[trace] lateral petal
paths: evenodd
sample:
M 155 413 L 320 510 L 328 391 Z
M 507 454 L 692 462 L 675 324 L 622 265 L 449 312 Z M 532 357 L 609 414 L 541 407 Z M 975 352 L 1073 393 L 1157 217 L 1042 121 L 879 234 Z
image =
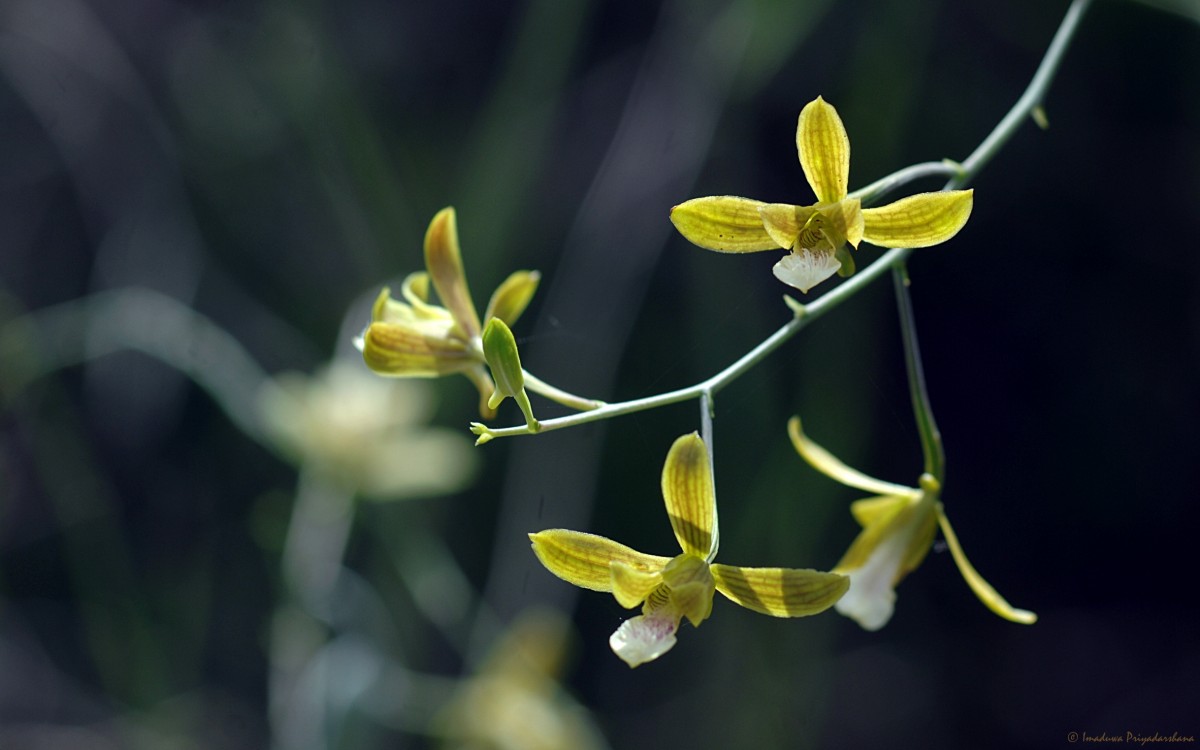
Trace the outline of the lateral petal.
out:
M 711 470 L 706 446 L 698 434 L 694 432 L 677 439 L 671 447 L 664 465 L 661 483 L 666 508 L 676 537 L 684 553 L 705 560 L 710 559 L 716 510 Z
M 952 528 L 939 502 L 937 510 L 938 521 L 951 553 L 960 572 L 967 584 L 983 604 L 994 613 L 1007 620 L 1022 624 L 1034 624 L 1038 616 L 1030 611 L 1014 608 L 980 575 L 967 559 Z
M 805 175 L 817 198 L 819 203 L 833 203 L 847 196 L 850 150 L 848 135 L 836 109 L 819 97 L 805 106 L 799 116 L 796 138 L 800 161 Z
M 850 510 L 853 517 L 863 527 L 884 522 L 887 517 L 895 513 L 905 504 L 910 501 L 909 498 L 897 496 L 883 496 L 858 500 L 851 503 Z
M 774 242 L 784 249 L 791 249 L 796 245 L 801 230 L 816 210 L 813 206 L 799 206 L 788 204 L 777 203 L 763 205 L 759 209 L 761 223 Z
M 620 605 L 628 609 L 635 607 L 642 603 L 655 588 L 662 583 L 662 575 L 660 570 L 646 570 L 633 567 L 619 560 L 613 560 L 610 564 L 610 568 L 612 592 Z
M 816 614 L 830 607 L 841 598 L 851 584 L 849 578 L 843 575 L 804 569 L 774 568 L 750 568 L 713 564 L 711 570 L 718 591 L 735 603 L 761 613 L 778 617 L 796 617 Z
M 425 239 L 425 254 L 426 266 L 441 300 L 452 316 L 466 338 L 473 338 L 480 335 L 481 327 L 477 312 L 471 299 L 462 262 L 456 223 L 456 215 L 453 207 L 447 207 L 438 212 L 430 223 Z
M 703 248 L 720 252 L 741 253 L 778 249 L 779 245 L 765 229 L 758 210 L 766 204 L 760 201 L 732 196 L 711 196 L 688 200 L 672 208 L 670 218 L 677 230 L 689 241 Z
M 641 553 L 617 542 L 598 535 L 559 529 L 554 529 L 530 534 L 534 552 L 542 563 L 551 573 L 572 584 L 596 591 L 613 592 L 613 577 L 611 564 L 616 562 L 640 572 L 660 572 L 670 559 Z
M 953 237 L 967 222 L 973 206 L 973 190 L 924 193 L 907 197 L 885 206 L 862 210 L 864 224 L 863 239 L 874 245 L 891 248 L 918 248 L 939 244 Z

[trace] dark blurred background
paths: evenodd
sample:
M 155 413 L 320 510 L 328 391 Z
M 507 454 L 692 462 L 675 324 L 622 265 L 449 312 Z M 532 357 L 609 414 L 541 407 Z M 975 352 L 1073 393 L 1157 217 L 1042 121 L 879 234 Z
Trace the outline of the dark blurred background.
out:
M 794 152 L 795 115 L 819 93 L 838 108 L 850 132 L 852 189 L 916 161 L 965 158 L 1020 96 L 1066 9 L 1066 2 L 764 0 L 440 2 L 6 0 L 0 7 L 0 387 L 0 748 L 459 747 L 455 733 L 429 723 L 483 665 L 498 636 L 532 604 L 566 615 L 572 628 L 558 696 L 614 747 L 1064 747 L 1070 733 L 1200 736 L 1200 650 L 1195 583 L 1200 451 L 1200 2 L 1096 2 L 1045 101 L 1049 130 L 1028 123 L 977 180 L 973 219 L 952 243 L 914 253 L 909 269 L 931 396 L 947 446 L 946 509 L 972 562 L 1013 604 L 1041 615 L 1032 628 L 999 621 L 974 599 L 941 546 L 901 586 L 893 622 L 874 634 L 833 613 L 788 623 L 719 602 L 703 628 L 685 627 L 672 653 L 632 672 L 608 651 L 607 636 L 627 614 L 610 596 L 577 591 L 540 568 L 524 534 L 553 526 L 595 531 L 651 553 L 673 554 L 658 477 L 671 440 L 700 426 L 695 403 L 476 449 L 477 474 L 452 464 L 465 489 L 406 492 L 406 502 L 362 502 L 345 511 L 334 604 L 307 608 L 287 575 L 288 535 L 313 478 L 312 461 L 263 437 L 253 398 L 221 350 L 244 351 L 264 373 L 317 372 L 330 357 L 354 362 L 351 344 L 379 287 L 421 268 L 424 226 L 440 207 L 454 205 L 476 305 L 513 269 L 541 269 L 543 285 L 516 331 L 526 366 L 546 381 L 612 402 L 693 384 L 722 368 L 789 319 L 770 253 L 735 258 L 697 250 L 672 231 L 667 210 L 687 197 L 726 193 L 800 204 L 812 200 Z M 784 424 L 800 413 L 811 436 L 853 466 L 890 481 L 914 483 L 922 460 L 908 400 L 892 291 L 885 280 L 814 324 L 716 398 L 715 453 L 724 563 L 831 568 L 857 531 L 847 507 L 858 495 L 817 475 L 789 447 Z M 134 306 L 127 320 L 179 359 L 123 351 L 120 329 L 102 346 L 84 299 L 126 288 L 152 289 L 229 334 L 226 348 L 198 344 L 150 308 Z M 304 675 L 320 675 L 318 730 L 290 730 L 279 702 L 280 633 L 297 634 Z M 450 377 L 419 393 L 432 424 L 461 431 L 477 417 L 474 388 Z M 450 591 L 468 594 L 461 608 L 438 609 Z M 566 411 L 534 397 L 543 419 Z M 323 496 L 354 494 L 347 478 Z M 521 421 L 507 404 L 496 423 Z

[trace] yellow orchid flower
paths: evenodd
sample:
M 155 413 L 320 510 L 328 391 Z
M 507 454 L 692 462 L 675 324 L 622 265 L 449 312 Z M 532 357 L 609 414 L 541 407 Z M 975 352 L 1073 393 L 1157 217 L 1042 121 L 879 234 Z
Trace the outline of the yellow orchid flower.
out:
M 644 554 L 601 536 L 559 529 L 530 534 L 535 554 L 548 570 L 569 583 L 592 590 L 612 593 L 622 607 L 631 608 L 643 604 L 642 614 L 625 621 L 610 637 L 611 649 L 632 668 L 657 658 L 674 646 L 679 625 L 684 616 L 696 627 L 710 615 L 715 591 L 742 606 L 775 617 L 797 617 L 820 613 L 835 603 L 849 587 L 847 577 L 833 573 L 782 568 L 746 568 L 713 563 L 718 545 L 716 505 L 708 454 L 704 442 L 695 432 L 676 439 L 669 452 L 662 473 L 662 490 L 668 515 L 682 553 L 672 558 Z
M 836 109 L 819 97 L 805 106 L 799 116 L 796 139 L 801 166 L 818 202 L 807 206 L 763 202 L 742 197 L 716 196 L 691 199 L 671 209 L 671 221 L 688 241 L 713 251 L 736 253 L 783 249 L 790 251 L 772 268 L 777 279 L 804 292 L 838 272 L 845 277 L 854 272 L 854 260 L 845 247 L 846 243 L 856 249 L 862 241 L 887 248 L 916 248 L 939 244 L 951 238 L 964 226 L 972 210 L 973 190 L 931 192 L 913 195 L 882 207 L 862 208 L 858 198 L 848 196 L 849 138 Z
M 387 287 L 382 290 L 373 307 L 371 323 L 356 342 L 369 368 L 382 375 L 427 378 L 462 372 L 480 391 L 480 413 L 486 420 L 495 416 L 494 405 L 488 405 L 496 389 L 488 372 L 482 337 L 483 328 L 469 292 L 462 262 L 454 208 L 446 207 L 433 218 L 426 233 L 424 250 L 427 271 L 410 274 L 403 282 L 401 290 L 404 301 L 392 298 Z M 493 293 L 484 317 L 484 324 L 497 318 L 511 326 L 526 308 L 536 289 L 541 276 L 535 271 L 517 271 L 509 276 Z M 430 281 L 445 307 L 429 303 Z
M 850 576 L 850 589 L 836 604 L 838 612 L 857 621 L 865 630 L 879 630 L 891 619 L 896 597 L 895 588 L 907 574 L 918 567 L 930 549 L 939 526 L 959 570 L 967 584 L 985 606 L 1000 617 L 1020 624 L 1033 624 L 1037 618 L 1035 613 L 1012 607 L 975 569 L 967 559 L 939 500 L 940 486 L 936 479 L 927 474 L 921 476 L 918 489 L 894 484 L 867 476 L 847 466 L 805 435 L 798 417 L 793 417 L 787 426 L 795 449 L 815 469 L 844 485 L 879 495 L 852 503 L 850 512 L 863 528 L 833 571 Z

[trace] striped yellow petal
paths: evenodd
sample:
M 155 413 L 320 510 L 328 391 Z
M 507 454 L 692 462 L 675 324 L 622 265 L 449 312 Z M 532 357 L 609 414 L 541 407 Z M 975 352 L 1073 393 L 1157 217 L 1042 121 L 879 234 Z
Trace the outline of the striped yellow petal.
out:
M 799 117 L 796 138 L 800 161 L 805 175 L 820 204 L 838 202 L 847 195 L 850 151 L 849 140 L 844 126 L 835 108 L 819 97 L 804 107 Z
M 467 339 L 480 336 L 481 327 L 477 312 L 471 299 L 462 262 L 456 223 L 456 215 L 453 207 L 447 207 L 436 214 L 427 231 L 425 242 L 425 256 L 426 266 L 441 300 Z
M 773 241 L 783 248 L 791 250 L 797 244 L 801 230 L 807 225 L 811 217 L 816 214 L 816 208 L 812 206 L 798 206 L 787 204 L 767 204 L 760 207 L 759 211 L 761 222 Z
M 636 571 L 647 572 L 661 571 L 670 558 L 647 555 L 601 536 L 567 530 L 555 529 L 530 534 L 534 552 L 542 563 L 551 573 L 572 584 L 596 591 L 609 592 L 613 591 L 613 576 L 610 563 L 618 562 Z
M 635 607 L 642 603 L 647 597 L 662 581 L 661 570 L 645 570 L 633 567 L 619 560 L 613 560 L 610 564 L 612 592 L 620 605 L 628 609 Z
M 816 614 L 832 606 L 845 592 L 849 586 L 849 578 L 839 574 L 808 570 L 781 568 L 750 568 L 713 564 L 711 570 L 717 590 L 733 602 L 757 612 L 778 617 L 796 617 Z
M 827 476 L 845 485 L 876 494 L 914 498 L 919 494 L 918 490 L 872 478 L 847 466 L 803 433 L 800 418 L 795 416 L 788 422 L 788 432 L 795 449 L 811 466 Z
M 484 317 L 484 323 L 494 317 L 501 320 L 511 327 L 527 307 L 538 286 L 541 274 L 536 271 L 518 271 L 513 273 L 496 289 L 491 298 Z
M 759 209 L 766 204 L 760 201 L 732 196 L 712 196 L 689 200 L 672 208 L 670 217 L 677 230 L 689 241 L 703 248 L 721 252 L 740 253 L 779 249 L 778 245 L 767 232 L 759 215 Z
M 705 560 L 711 552 L 715 519 L 715 497 L 707 450 L 703 441 L 696 432 L 677 438 L 671 448 L 664 465 L 661 484 L 666 507 L 675 535 L 684 553 Z
M 954 236 L 967 222 L 973 206 L 973 190 L 964 190 L 916 194 L 884 206 L 862 210 L 864 225 L 863 240 L 878 246 L 893 248 L 913 248 L 926 247 L 944 242 Z
M 427 333 L 414 325 L 399 323 L 372 323 L 363 335 L 363 358 L 368 367 L 379 374 L 409 377 L 431 377 L 465 371 L 475 366 L 478 362 L 461 341 Z
M 1022 624 L 1034 624 L 1038 616 L 1033 612 L 1012 607 L 976 570 L 967 559 L 951 526 L 939 502 L 937 510 L 937 517 L 948 546 L 959 570 L 967 584 L 983 604 L 994 613 L 1007 620 Z

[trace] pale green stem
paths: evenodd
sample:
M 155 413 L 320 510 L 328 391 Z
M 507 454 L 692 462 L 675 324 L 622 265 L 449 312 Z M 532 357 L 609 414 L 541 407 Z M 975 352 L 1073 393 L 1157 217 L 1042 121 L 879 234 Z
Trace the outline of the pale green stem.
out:
M 9 394 L 17 393 L 30 382 L 53 371 L 122 350 L 136 350 L 153 357 L 182 372 L 207 391 L 234 424 L 253 439 L 264 441 L 256 407 L 257 394 L 268 376 L 233 336 L 204 316 L 171 297 L 141 287 L 107 291 L 32 312 L 7 322 L 0 330 L 0 354 L 9 370 L 0 384 Z
M 903 344 L 911 399 L 921 441 L 924 460 L 924 471 L 943 485 L 945 457 L 941 436 L 934 417 L 926 385 L 917 337 L 916 325 L 909 288 L 909 280 L 905 263 L 901 261 L 892 266 L 894 286 L 900 318 Z
M 1043 99 L 1084 14 L 1093 0 L 1074 0 L 1068 10 L 1031 81 L 1022 95 L 1001 121 L 977 148 L 962 162 L 959 176 L 952 179 L 945 189 L 954 189 L 966 185 L 995 155 L 1011 138 L 1027 118 L 1042 106 Z
M 924 162 L 903 168 L 865 187 L 847 194 L 849 198 L 858 198 L 865 206 L 878 200 L 887 193 L 913 181 L 927 177 L 936 177 L 957 176 L 961 170 L 961 166 L 954 162 L 946 160 L 939 162 Z
M 868 266 L 810 304 L 788 303 L 796 313 L 794 318 L 738 360 L 709 379 L 692 386 L 649 397 L 605 405 L 590 411 L 540 422 L 542 433 L 660 407 L 715 393 L 751 368 L 802 329 L 807 323 L 843 303 L 881 275 L 908 258 L 911 248 L 890 249 Z M 954 175 L 943 189 L 957 189 L 969 183 L 982 169 L 1041 103 L 1091 0 L 1074 0 L 1025 91 L 1008 113 L 962 164 L 950 170 Z M 480 436 L 477 445 L 495 438 L 531 434 L 526 426 L 492 428 L 473 422 L 472 432 Z M 859 192 L 874 190 L 873 197 L 891 186 L 877 186 L 894 178 L 906 181 L 915 177 L 905 175 L 905 169 Z M 935 174 L 933 170 L 922 165 L 914 165 L 912 174 Z
M 581 411 L 589 411 L 603 406 L 605 402 L 597 400 L 584 398 L 567 392 L 548 384 L 536 377 L 526 370 L 523 370 L 524 384 L 526 389 L 562 405 Z

